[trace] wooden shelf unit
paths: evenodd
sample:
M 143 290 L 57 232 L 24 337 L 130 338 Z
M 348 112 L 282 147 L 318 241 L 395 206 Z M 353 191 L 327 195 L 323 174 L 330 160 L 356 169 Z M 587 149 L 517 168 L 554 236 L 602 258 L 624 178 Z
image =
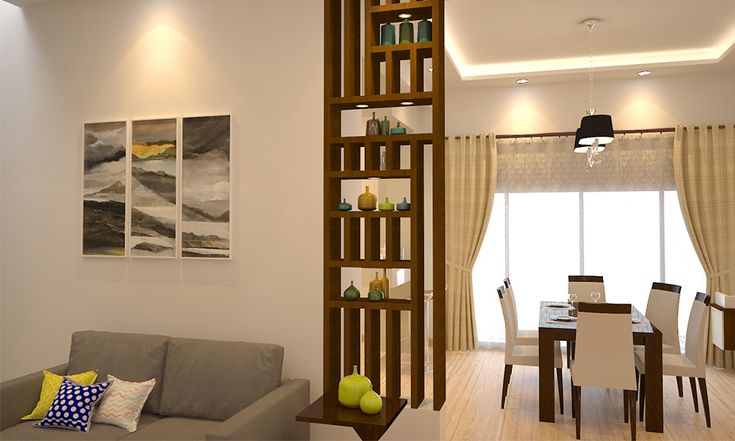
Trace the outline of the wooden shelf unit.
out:
M 446 399 L 445 323 L 444 104 L 444 0 L 381 0 L 364 0 L 364 8 L 359 0 L 325 0 L 324 120 L 324 279 L 323 396 L 297 417 L 299 421 L 352 426 L 363 439 L 379 439 L 407 402 L 401 399 L 401 312 L 410 315 L 411 407 L 418 408 L 425 399 L 424 275 L 425 271 L 424 227 L 427 214 L 433 217 L 433 272 L 433 408 L 440 411 Z M 406 135 L 342 136 L 342 112 L 364 104 L 370 109 L 405 106 L 432 105 L 432 132 Z M 409 179 L 411 210 L 404 212 L 340 212 L 335 209 L 341 199 L 343 180 L 370 179 Z M 353 301 L 342 299 L 342 268 L 410 269 L 411 288 L 410 299 L 387 299 L 381 302 L 370 302 L 363 298 Z M 355 411 L 342 408 L 335 398 L 341 376 L 350 374 L 353 366 L 364 362 L 366 374 L 384 397 L 388 413 L 366 423 Z M 412 13 L 412 20 L 432 19 L 433 42 L 380 46 L 380 24 L 387 22 L 399 23 L 401 12 Z M 432 213 L 425 213 L 424 188 L 424 151 L 431 153 Z M 410 260 L 400 257 L 401 223 L 404 219 L 410 223 Z M 410 91 L 401 91 L 400 61 L 410 62 Z M 381 341 L 385 340 L 385 390 L 381 390 Z M 424 85 L 425 65 L 429 58 L 432 66 L 431 91 Z M 385 256 L 381 256 L 381 223 L 385 225 Z M 381 150 L 386 152 L 386 163 L 381 170 Z M 382 84 L 381 63 L 385 63 L 386 79 Z M 408 149 L 409 166 L 401 158 Z M 365 29 L 364 44 L 362 48 L 360 30 Z M 385 314 L 385 327 L 381 327 L 381 314 Z

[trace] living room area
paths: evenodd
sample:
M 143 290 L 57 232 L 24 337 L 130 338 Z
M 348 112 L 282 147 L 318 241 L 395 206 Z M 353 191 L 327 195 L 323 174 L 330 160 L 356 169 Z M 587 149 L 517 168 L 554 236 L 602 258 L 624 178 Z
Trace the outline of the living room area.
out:
M 726 0 L 604 4 L 579 0 L 557 4 L 470 0 L 0 0 L 0 440 L 14 440 L 527 439 L 732 439 L 735 427 L 735 67 L 735 6 Z

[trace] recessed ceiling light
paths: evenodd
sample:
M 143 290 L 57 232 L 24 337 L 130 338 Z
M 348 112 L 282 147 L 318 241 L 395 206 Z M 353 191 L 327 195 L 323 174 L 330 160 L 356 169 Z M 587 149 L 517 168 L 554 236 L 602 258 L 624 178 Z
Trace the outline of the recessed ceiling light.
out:
M 399 18 L 404 19 L 408 19 L 412 17 L 412 14 L 408 13 L 402 13 L 398 15 Z
M 366 104 L 357 104 L 356 107 L 362 109 L 370 107 Z
M 405 101 L 400 103 L 402 104 L 400 105 L 406 106 L 410 106 L 414 104 L 412 101 Z
M 426 69 L 430 72 L 433 72 L 434 70 L 434 68 L 432 67 L 428 67 L 428 69 Z
M 650 76 L 652 73 L 652 71 L 645 69 L 647 70 L 642 70 L 637 73 L 639 75 L 637 76 L 643 77 Z
M 529 80 L 525 78 L 520 78 L 515 81 L 516 84 L 520 85 L 524 85 L 530 82 L 529 81 Z

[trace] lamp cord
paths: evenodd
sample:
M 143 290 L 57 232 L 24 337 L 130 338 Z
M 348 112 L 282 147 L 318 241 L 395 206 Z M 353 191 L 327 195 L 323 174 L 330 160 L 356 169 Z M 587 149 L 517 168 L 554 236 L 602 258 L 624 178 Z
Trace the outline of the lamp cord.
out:
M 589 88 L 589 107 L 588 107 L 590 115 L 594 113 L 593 102 L 593 62 L 592 58 L 593 48 L 593 41 L 592 34 L 595 23 L 592 21 L 587 21 L 588 32 L 588 38 L 589 60 L 588 70 Z

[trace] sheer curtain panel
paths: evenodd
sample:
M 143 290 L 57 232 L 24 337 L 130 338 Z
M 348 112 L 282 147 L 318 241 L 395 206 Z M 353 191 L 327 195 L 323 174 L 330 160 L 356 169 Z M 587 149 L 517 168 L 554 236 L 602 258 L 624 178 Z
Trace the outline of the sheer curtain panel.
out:
M 735 125 L 713 126 L 678 126 L 675 133 L 674 154 L 674 167 L 677 191 L 685 223 L 695 249 L 707 276 L 707 293 L 719 291 L 729 295 L 735 295 Z M 721 351 L 710 344 L 708 351 L 708 362 L 719 367 L 735 368 L 735 351 Z
M 497 158 L 494 134 L 484 136 L 468 136 L 448 139 L 446 151 L 446 206 L 447 302 L 447 350 L 476 350 L 478 342 L 475 318 L 472 275 L 472 269 L 477 258 L 486 230 L 495 192 L 497 173 Z

